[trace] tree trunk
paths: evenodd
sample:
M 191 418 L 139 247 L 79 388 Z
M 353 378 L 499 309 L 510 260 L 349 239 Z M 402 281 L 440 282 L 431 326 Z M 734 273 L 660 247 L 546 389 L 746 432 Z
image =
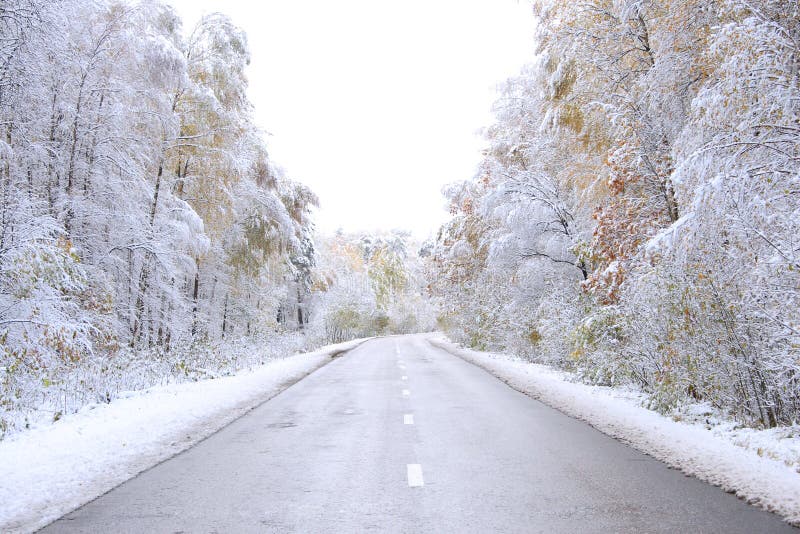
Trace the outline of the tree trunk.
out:
M 147 251 L 143 260 L 143 264 L 139 279 L 139 284 L 134 312 L 134 317 L 131 340 L 131 347 L 135 346 L 137 339 L 137 334 L 140 338 L 145 330 L 141 325 L 145 309 L 144 300 L 149 284 L 151 252 Z M 161 181 L 163 173 L 163 155 L 162 159 L 159 163 L 155 186 L 154 187 L 154 194 L 149 216 L 149 231 L 151 238 L 153 232 L 154 222 L 157 211 Z
M 72 136 L 67 171 L 66 200 L 68 204 L 64 223 L 67 236 L 70 237 L 72 224 L 75 215 L 72 205 L 72 196 L 74 184 L 75 163 L 78 141 L 78 132 L 83 102 L 83 92 L 88 73 L 84 73 L 79 84 L 77 100 L 75 108 L 75 115 L 73 119 L 71 135 Z
M 198 328 L 199 297 L 199 283 L 200 261 L 199 257 L 195 258 L 196 266 L 192 295 L 193 306 L 192 313 L 192 321 L 191 334 L 193 340 L 196 337 Z
M 227 324 L 228 301 L 228 293 L 226 293 L 224 301 L 223 315 L 222 322 L 222 331 L 221 336 L 224 340 Z

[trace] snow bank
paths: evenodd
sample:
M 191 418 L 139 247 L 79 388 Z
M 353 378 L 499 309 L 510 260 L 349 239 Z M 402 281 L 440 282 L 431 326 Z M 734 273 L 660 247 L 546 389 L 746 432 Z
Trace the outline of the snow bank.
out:
M 440 335 L 428 337 L 430 343 L 485 369 L 516 389 L 571 416 L 585 421 L 602 432 L 691 475 L 735 494 L 746 501 L 783 516 L 787 522 L 800 527 L 800 475 L 791 457 L 800 449 L 800 439 L 796 435 L 767 446 L 768 432 L 732 430 L 726 433 L 714 432 L 701 423 L 680 422 L 640 406 L 641 396 L 626 390 L 570 382 L 568 374 L 544 366 L 514 359 L 508 356 L 473 351 L 459 347 Z M 761 456 L 766 447 L 773 451 L 783 451 L 787 456 L 777 459 Z M 743 443 L 743 435 L 761 444 L 756 450 L 745 448 L 751 443 Z
M 131 393 L 109 404 L 89 406 L 53 424 L 18 434 L 0 443 L 0 532 L 27 532 L 40 528 L 158 463 L 184 450 L 223 427 L 328 362 L 339 353 L 357 347 L 364 339 L 325 347 L 316 351 L 270 362 L 252 371 L 218 379 L 156 387 Z

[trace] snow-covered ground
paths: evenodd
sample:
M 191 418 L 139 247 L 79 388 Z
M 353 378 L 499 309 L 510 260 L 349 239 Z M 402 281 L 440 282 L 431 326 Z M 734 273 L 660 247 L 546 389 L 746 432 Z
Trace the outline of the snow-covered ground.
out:
M 513 387 L 571 416 L 585 421 L 604 433 L 622 441 L 684 472 L 734 493 L 746 501 L 778 514 L 794 526 L 800 526 L 800 425 L 768 430 L 745 429 L 716 415 L 708 408 L 700 404 L 670 418 L 643 407 L 644 395 L 630 389 L 591 386 L 579 383 L 567 373 L 517 359 L 507 355 L 478 352 L 462 348 L 439 334 L 429 337 L 430 342 L 485 369 Z
M 313 352 L 272 361 L 252 371 L 218 379 L 156 387 L 127 394 L 111 403 L 89 406 L 52 424 L 17 434 L 0 443 L 0 532 L 28 532 L 41 527 L 109 490 L 139 473 L 200 441 L 329 361 L 336 353 L 354 348 L 364 340 L 328 346 Z

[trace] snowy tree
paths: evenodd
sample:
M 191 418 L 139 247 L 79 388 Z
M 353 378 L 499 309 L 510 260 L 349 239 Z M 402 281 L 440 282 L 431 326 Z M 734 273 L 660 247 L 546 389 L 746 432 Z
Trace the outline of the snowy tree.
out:
M 798 7 L 796 2 L 726 0 L 721 2 L 652 0 L 571 2 L 552 0 L 533 3 L 538 19 L 536 59 L 506 86 L 496 106 L 496 123 L 487 129 L 486 155 L 474 178 L 448 191 L 455 217 L 442 228 L 435 252 L 432 290 L 444 304 L 442 325 L 455 337 L 474 346 L 506 349 L 577 371 L 586 380 L 610 384 L 633 381 L 650 394 L 654 406 L 667 411 L 685 402 L 706 401 L 750 424 L 768 426 L 793 422 L 798 414 L 797 324 L 798 142 Z
M 206 369 L 226 367 L 224 361 L 200 361 L 202 354 L 214 354 L 216 342 L 239 336 L 279 335 L 276 317 L 285 301 L 306 306 L 314 258 L 310 209 L 316 202 L 313 193 L 284 177 L 269 158 L 262 135 L 252 124 L 245 71 L 249 60 L 246 37 L 226 16 L 206 16 L 188 36 L 184 36 L 181 21 L 172 9 L 154 0 L 131 1 L 101 0 L 95 2 L 15 0 L 0 4 L 0 249 L 0 377 L 2 405 L 0 433 L 46 401 L 57 414 L 98 399 L 110 400 L 126 375 L 130 387 L 144 387 L 177 372 L 189 376 L 189 360 Z

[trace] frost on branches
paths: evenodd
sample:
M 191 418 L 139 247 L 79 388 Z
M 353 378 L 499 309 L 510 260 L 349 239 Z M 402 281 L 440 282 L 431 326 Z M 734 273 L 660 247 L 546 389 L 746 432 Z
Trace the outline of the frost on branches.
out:
M 800 421 L 800 138 L 800 8 L 797 2 L 770 0 L 748 1 L 594 0 L 587 2 L 544 0 L 533 2 L 539 20 L 536 59 L 517 77 L 509 81 L 496 105 L 496 123 L 485 131 L 489 147 L 474 179 L 447 188 L 454 218 L 442 228 L 432 256 L 436 275 L 432 288 L 444 304 L 438 321 L 453 337 L 474 347 L 507 350 L 578 372 L 587 381 L 604 384 L 634 383 L 649 395 L 652 406 L 666 412 L 692 402 L 704 402 L 750 426 L 771 427 Z
M 90 402 L 110 402 L 120 390 L 228 373 L 275 355 L 255 341 L 290 354 L 306 343 L 293 333 L 306 325 L 314 255 L 310 209 L 318 202 L 311 191 L 286 179 L 268 157 L 260 133 L 252 123 L 245 71 L 249 58 L 246 36 L 225 15 L 208 15 L 185 37 L 178 16 L 159 2 L 9 0 L 0 4 L 0 200 L 0 436 L 38 420 L 55 419 Z

